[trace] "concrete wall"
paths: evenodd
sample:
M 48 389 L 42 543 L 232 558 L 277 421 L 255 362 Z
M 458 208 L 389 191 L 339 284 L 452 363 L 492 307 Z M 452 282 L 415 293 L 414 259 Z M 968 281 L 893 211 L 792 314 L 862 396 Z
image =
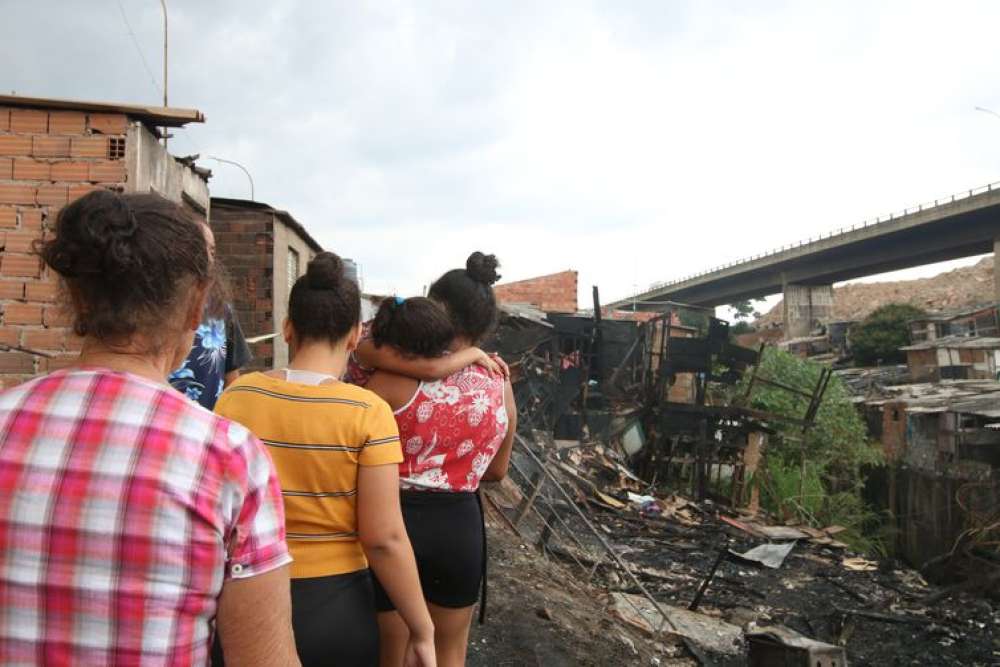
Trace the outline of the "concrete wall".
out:
M 299 276 L 304 275 L 309 262 L 316 254 L 312 247 L 307 243 L 292 229 L 282 222 L 280 217 L 276 215 L 273 227 L 273 323 L 279 330 L 287 316 L 288 297 L 294 281 L 290 281 L 288 267 L 289 249 L 296 251 L 299 257 Z M 274 341 L 273 367 L 278 368 L 286 366 L 289 360 L 287 343 L 279 335 Z
M 127 129 L 126 163 L 130 176 L 125 189 L 129 192 L 144 193 L 153 192 L 178 203 L 184 203 L 208 217 L 210 212 L 210 200 L 208 184 L 190 168 L 176 161 L 167 151 L 152 133 L 140 123 L 136 122 L 129 125 Z
M 809 336 L 812 331 L 830 322 L 833 316 L 833 290 L 832 285 L 815 286 L 807 285 L 787 284 L 784 289 L 784 330 L 786 339 L 791 339 Z

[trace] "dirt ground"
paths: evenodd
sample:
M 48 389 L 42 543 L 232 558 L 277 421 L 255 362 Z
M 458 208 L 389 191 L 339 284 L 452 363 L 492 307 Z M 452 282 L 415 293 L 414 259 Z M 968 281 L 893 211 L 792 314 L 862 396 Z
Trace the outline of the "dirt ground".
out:
M 488 519 L 490 562 L 487 624 L 480 626 L 474 622 L 467 665 L 471 667 L 517 667 L 526 666 L 551 667 L 633 665 L 693 666 L 699 663 L 685 656 L 683 647 L 658 644 L 638 631 L 626 626 L 606 612 L 606 590 L 585 583 L 566 565 L 543 557 L 535 550 L 522 544 L 518 538 L 500 522 Z

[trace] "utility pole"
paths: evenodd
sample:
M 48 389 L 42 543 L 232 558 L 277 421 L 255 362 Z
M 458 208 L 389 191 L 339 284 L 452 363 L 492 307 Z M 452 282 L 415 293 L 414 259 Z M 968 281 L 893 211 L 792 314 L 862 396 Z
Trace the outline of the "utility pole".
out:
M 166 0 L 160 0 L 163 16 L 163 104 L 164 108 L 168 108 L 168 21 Z M 163 127 L 163 144 L 166 149 L 168 138 L 168 128 Z

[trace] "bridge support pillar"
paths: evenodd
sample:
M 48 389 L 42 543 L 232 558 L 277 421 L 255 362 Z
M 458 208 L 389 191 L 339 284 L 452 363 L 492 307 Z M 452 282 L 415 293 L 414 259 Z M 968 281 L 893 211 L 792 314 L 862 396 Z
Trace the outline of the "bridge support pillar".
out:
M 1000 238 L 994 240 L 994 302 L 1000 306 Z
M 792 284 L 785 282 L 783 292 L 784 336 L 786 340 L 808 336 L 816 329 L 829 323 L 833 316 L 833 290 L 832 285 L 810 285 Z

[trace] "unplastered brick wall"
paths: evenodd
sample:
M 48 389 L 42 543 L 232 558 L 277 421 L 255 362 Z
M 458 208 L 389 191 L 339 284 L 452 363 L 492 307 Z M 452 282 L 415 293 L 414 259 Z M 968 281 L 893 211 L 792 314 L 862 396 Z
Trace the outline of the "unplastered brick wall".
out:
M 0 107 L 0 249 L 0 376 L 0 381 L 6 388 L 37 374 L 68 366 L 79 350 L 80 342 L 71 332 L 67 315 L 57 301 L 56 279 L 32 252 L 34 242 L 51 234 L 58 211 L 70 202 L 98 188 L 123 189 L 126 182 L 125 149 L 128 118 L 121 114 Z
M 531 304 L 545 312 L 562 313 L 577 313 L 578 278 L 575 270 L 558 273 L 496 286 L 495 291 L 499 303 L 512 303 Z
M 274 217 L 269 211 L 255 211 L 243 209 L 231 209 L 218 205 L 213 205 L 211 225 L 216 239 L 216 252 L 228 275 L 234 309 L 246 336 L 250 337 L 276 332 L 273 314 L 274 256 Z M 255 359 L 245 370 L 271 369 L 273 363 L 274 345 L 272 341 L 265 341 L 250 346 Z

